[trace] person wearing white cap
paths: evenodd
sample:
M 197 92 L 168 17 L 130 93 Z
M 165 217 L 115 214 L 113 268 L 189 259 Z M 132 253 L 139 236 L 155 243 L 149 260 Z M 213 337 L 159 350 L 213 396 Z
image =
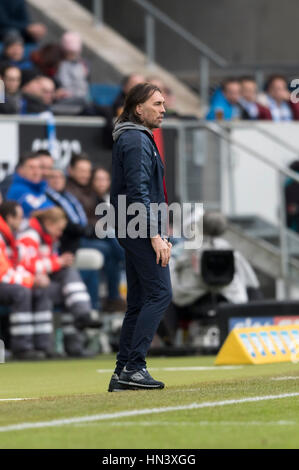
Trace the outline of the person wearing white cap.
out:
M 70 31 L 63 34 L 61 41 L 61 45 L 64 55 L 64 59 L 60 64 L 57 72 L 56 77 L 60 84 L 67 92 L 66 99 L 77 99 L 83 102 L 87 100 L 89 86 L 88 81 L 89 69 L 81 57 L 82 47 L 82 42 L 79 33 Z

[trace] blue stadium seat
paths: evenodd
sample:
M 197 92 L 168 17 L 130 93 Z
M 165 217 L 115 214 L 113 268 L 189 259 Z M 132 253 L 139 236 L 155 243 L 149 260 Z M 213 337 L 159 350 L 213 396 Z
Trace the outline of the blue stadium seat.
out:
M 121 88 L 119 85 L 112 84 L 92 83 L 90 86 L 90 96 L 93 102 L 99 105 L 106 106 L 111 106 L 120 92 Z

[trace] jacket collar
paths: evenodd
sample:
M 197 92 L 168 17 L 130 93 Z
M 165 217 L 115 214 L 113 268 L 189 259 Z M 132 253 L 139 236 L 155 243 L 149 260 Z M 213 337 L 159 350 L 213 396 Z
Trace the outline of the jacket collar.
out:
M 35 191 L 45 191 L 45 190 L 47 186 L 47 182 L 44 180 L 40 181 L 39 183 L 35 183 L 23 177 L 18 173 L 16 172 L 14 175 L 13 182 L 16 183 L 20 183 L 30 187 Z
M 52 246 L 53 244 L 53 240 L 51 236 L 47 233 L 40 222 L 35 218 L 31 218 L 29 222 L 29 226 L 36 231 L 37 231 L 41 238 L 47 245 Z

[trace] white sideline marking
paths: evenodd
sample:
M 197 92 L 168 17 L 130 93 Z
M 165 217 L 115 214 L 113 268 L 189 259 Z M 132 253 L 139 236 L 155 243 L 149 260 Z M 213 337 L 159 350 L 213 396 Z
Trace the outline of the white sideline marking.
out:
M 287 376 L 283 377 L 274 377 L 270 379 L 272 380 L 278 381 L 287 380 L 299 380 L 299 376 Z
M 214 407 L 244 403 L 286 398 L 299 396 L 299 392 L 292 393 L 288 393 L 277 395 L 269 395 L 227 400 L 213 402 L 193 403 L 186 405 L 166 407 L 141 409 L 139 410 L 130 410 L 111 413 L 91 415 L 69 418 L 40 422 L 28 422 L 3 426 L 0 427 L 0 432 L 15 431 L 19 430 L 52 427 L 67 425 L 78 423 L 100 421 L 105 420 L 116 419 L 124 417 L 144 415 L 156 413 L 161 413 L 175 411 L 199 409 L 203 408 Z
M 239 369 L 244 367 L 242 366 L 192 366 L 188 367 L 163 367 L 157 368 L 153 367 L 149 368 L 149 371 L 194 371 L 215 370 L 224 370 Z M 114 371 L 111 369 L 97 369 L 98 374 L 99 373 L 111 373 Z
M 170 426 L 210 426 L 208 425 L 215 426 L 231 426 L 260 426 L 264 425 L 268 426 L 291 426 L 299 424 L 295 421 L 285 421 L 281 420 L 279 421 L 266 422 L 260 421 L 248 421 L 250 422 L 242 421 L 200 421 L 196 422 L 166 421 L 131 421 L 111 422 L 107 422 L 103 424 L 106 426 L 118 427 L 133 426 L 147 426 L 145 427 L 154 426 L 161 426 L 161 425 L 169 427 Z M 76 427 L 83 427 L 87 425 L 83 423 L 77 423 L 73 425 Z M 96 426 L 99 424 L 95 422 L 93 423 L 88 423 Z
M 170 390 L 166 390 L 166 392 L 192 392 L 200 391 L 202 389 L 200 388 L 195 388 L 193 389 L 180 389 Z
M 0 402 L 6 401 L 4 402 L 9 401 L 15 401 L 30 400 L 34 398 L 2 398 L 1 397 Z

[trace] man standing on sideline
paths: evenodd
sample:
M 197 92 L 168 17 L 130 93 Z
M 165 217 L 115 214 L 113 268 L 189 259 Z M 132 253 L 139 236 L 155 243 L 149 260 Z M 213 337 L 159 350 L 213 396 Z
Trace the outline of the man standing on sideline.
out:
M 109 392 L 132 389 L 164 389 L 164 384 L 153 379 L 146 369 L 146 355 L 163 315 L 171 300 L 172 292 L 168 265 L 171 251 L 171 243 L 163 236 L 163 215 L 156 224 L 151 204 L 167 203 L 167 197 L 164 179 L 164 167 L 153 137 L 153 129 L 160 127 L 165 113 L 164 99 L 159 88 L 153 84 L 141 83 L 132 88 L 126 98 L 124 108 L 116 123 L 113 134 L 114 141 L 112 167 L 111 203 L 115 210 L 116 218 L 116 237 L 125 250 L 127 285 L 127 311 L 123 322 L 115 370 L 108 388 Z M 140 233 L 146 227 L 146 237 L 140 234 L 136 238 L 130 237 L 128 224 L 134 216 L 125 216 L 125 237 L 120 217 L 118 220 L 118 210 L 119 196 L 126 196 L 126 207 L 134 203 L 141 203 L 146 210 L 146 218 L 139 225 Z M 151 229 L 156 225 L 156 233 Z

